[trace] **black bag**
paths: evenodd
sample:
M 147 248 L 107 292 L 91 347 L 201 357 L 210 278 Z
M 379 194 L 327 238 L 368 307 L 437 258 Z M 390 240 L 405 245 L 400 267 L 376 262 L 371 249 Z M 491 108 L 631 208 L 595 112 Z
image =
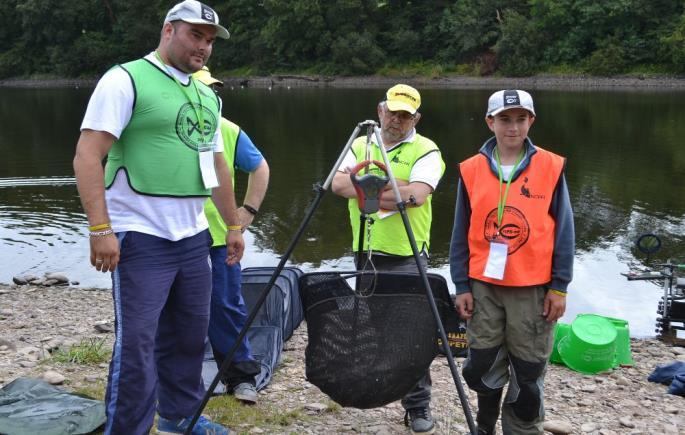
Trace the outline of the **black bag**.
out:
M 339 404 L 363 409 L 383 406 L 405 396 L 426 373 L 438 351 L 438 329 L 427 299 L 422 279 L 419 274 L 378 272 L 323 272 L 306 274 L 300 280 L 300 289 L 307 322 L 309 339 L 305 354 L 307 379 Z M 450 316 L 457 316 L 444 279 L 441 275 L 428 274 L 430 285 L 443 322 Z M 347 279 L 356 275 L 358 293 L 354 291 Z
M 283 331 L 283 340 L 288 341 L 303 319 L 303 312 L 299 292 L 299 278 L 303 273 L 299 268 L 291 267 L 285 267 L 278 276 L 265 302 L 253 324 L 259 326 L 281 326 Z M 242 293 L 249 313 L 251 311 L 264 288 L 271 278 L 276 267 L 251 267 L 242 270 Z
M 250 343 L 251 352 L 254 359 L 260 363 L 260 373 L 255 376 L 255 386 L 258 392 L 269 384 L 280 360 L 283 346 L 282 331 L 280 327 L 274 326 L 256 326 L 252 325 L 248 331 L 247 336 Z M 202 373 L 203 381 L 206 389 L 209 389 L 218 371 L 211 345 L 207 342 L 205 348 Z M 226 387 L 222 382 L 218 382 L 213 392 L 214 395 L 219 395 L 227 392 Z
M 454 357 L 467 357 L 468 351 L 468 346 L 466 334 L 466 322 L 462 320 L 455 308 L 455 315 L 446 317 L 443 321 L 443 325 L 451 352 Z M 442 355 L 445 355 L 442 345 L 442 340 L 438 337 L 439 351 Z M 454 297 L 451 298 L 454 304 Z
M 300 269 L 293 267 L 286 267 L 281 271 L 263 304 L 257 314 L 247 334 L 253 356 L 261 365 L 261 372 L 255 376 L 257 390 L 263 389 L 270 381 L 280 360 L 284 341 L 288 340 L 303 319 L 303 311 L 299 293 L 299 278 L 303 273 Z M 253 267 L 242 270 L 241 289 L 248 313 L 251 312 L 263 290 L 272 277 L 275 267 Z M 206 389 L 210 386 L 218 371 L 211 347 L 207 342 L 202 375 Z M 223 383 L 218 383 L 213 393 L 220 394 L 227 392 Z

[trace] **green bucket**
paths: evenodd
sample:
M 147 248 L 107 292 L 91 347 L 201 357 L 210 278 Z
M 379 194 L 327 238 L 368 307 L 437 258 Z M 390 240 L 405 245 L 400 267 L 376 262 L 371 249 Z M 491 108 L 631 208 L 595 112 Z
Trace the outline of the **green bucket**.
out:
M 554 342 L 554 346 L 552 352 L 550 356 L 550 362 L 558 364 L 564 364 L 559 354 L 558 349 L 558 345 L 562 338 L 566 337 L 568 335 L 571 325 L 566 323 L 557 322 L 555 326 Z
M 560 339 L 557 348 L 562 361 L 570 368 L 581 373 L 594 374 L 607 370 L 615 366 L 617 332 L 613 323 L 602 316 L 591 314 L 583 314 L 577 316 L 571 325 L 568 335 Z
M 613 324 L 617 332 L 615 362 L 614 367 L 620 366 L 629 367 L 634 365 L 634 361 L 632 358 L 630 343 L 630 337 L 628 325 L 628 321 L 621 319 L 603 316 L 602 316 Z

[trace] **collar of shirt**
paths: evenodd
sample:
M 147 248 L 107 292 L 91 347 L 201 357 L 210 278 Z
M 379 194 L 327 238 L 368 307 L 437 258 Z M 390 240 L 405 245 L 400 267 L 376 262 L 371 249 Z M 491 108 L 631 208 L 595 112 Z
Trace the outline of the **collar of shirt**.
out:
M 386 152 L 392 151 L 395 148 L 403 143 L 410 142 L 414 141 L 416 133 L 416 129 L 414 128 L 413 128 L 404 139 L 386 148 Z M 376 144 L 376 135 L 374 134 L 371 139 L 372 143 Z
M 178 81 L 184 85 L 188 85 L 191 76 L 192 75 L 177 69 L 173 66 L 160 63 L 160 62 L 154 52 L 152 52 L 145 56 L 145 59 L 151 62 L 160 68 L 164 71 L 170 73 L 174 75 Z

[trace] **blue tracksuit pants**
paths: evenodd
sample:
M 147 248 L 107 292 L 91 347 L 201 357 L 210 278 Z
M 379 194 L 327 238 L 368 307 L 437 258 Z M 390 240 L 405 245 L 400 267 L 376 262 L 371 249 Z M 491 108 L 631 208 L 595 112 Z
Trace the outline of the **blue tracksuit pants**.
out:
M 211 289 L 211 273 L 208 255 L 211 238 L 207 230 L 196 235 L 175 242 L 138 232 L 119 233 L 121 258 L 116 270 L 112 273 L 116 337 L 110 366 L 106 396 L 107 421 L 104 434 L 120 434 L 131 435 L 148 434 L 153 422 L 156 404 L 159 415 L 168 419 L 178 419 L 193 416 L 205 392 L 201 376 L 205 337 L 207 332 Z
M 209 329 L 208 334 L 217 365 L 220 369 L 227 354 L 235 344 L 237 338 L 244 326 L 248 313 L 241 291 L 241 268 L 239 264 L 229 266 L 225 262 L 227 254 L 226 246 L 211 247 L 210 254 L 212 265 L 212 292 Z M 260 373 L 260 364 L 253 358 L 247 335 L 238 346 L 228 370 L 221 379 L 230 390 L 241 382 L 255 383 L 254 376 Z

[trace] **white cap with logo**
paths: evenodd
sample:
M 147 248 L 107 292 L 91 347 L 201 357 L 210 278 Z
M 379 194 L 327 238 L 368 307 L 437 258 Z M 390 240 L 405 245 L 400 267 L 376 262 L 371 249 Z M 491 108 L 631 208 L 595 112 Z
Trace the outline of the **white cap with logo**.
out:
M 164 23 L 176 21 L 183 21 L 192 24 L 203 24 L 215 26 L 217 32 L 216 36 L 224 39 L 228 39 L 230 35 L 227 29 L 219 24 L 219 17 L 213 9 L 206 5 L 196 0 L 186 0 L 175 5 L 167 14 Z
M 494 116 L 506 110 L 514 108 L 522 108 L 530 112 L 534 116 L 536 116 L 532 97 L 528 92 L 521 90 L 500 90 L 491 95 L 488 101 L 488 107 L 486 116 Z

